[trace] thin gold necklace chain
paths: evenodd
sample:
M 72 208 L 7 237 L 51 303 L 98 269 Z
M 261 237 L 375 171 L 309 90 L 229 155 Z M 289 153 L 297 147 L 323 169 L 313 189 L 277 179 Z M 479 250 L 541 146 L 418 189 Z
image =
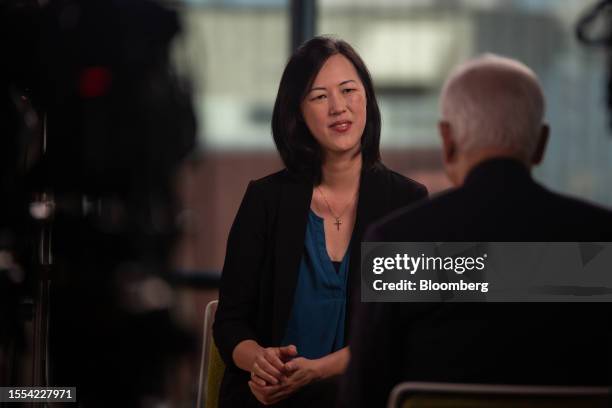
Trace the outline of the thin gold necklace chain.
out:
M 355 193 L 344 209 L 339 216 L 336 215 L 325 196 L 323 192 L 319 186 L 314 187 L 318 190 L 325 203 L 333 217 L 337 220 L 340 220 L 351 204 L 354 200 L 357 195 L 358 191 L 358 189 Z

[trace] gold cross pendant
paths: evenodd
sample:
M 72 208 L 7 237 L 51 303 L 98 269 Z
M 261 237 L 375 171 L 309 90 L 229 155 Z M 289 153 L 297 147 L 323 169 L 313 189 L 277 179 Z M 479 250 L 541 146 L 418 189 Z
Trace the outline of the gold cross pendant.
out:
M 340 227 L 340 226 L 342 223 L 340 219 L 341 218 L 337 218 L 336 216 L 336 221 L 333 223 L 336 225 L 338 232 Z

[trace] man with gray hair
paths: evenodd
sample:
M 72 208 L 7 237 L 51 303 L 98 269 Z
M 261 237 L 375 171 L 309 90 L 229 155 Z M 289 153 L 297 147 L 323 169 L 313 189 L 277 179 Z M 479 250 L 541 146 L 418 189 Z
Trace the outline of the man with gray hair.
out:
M 536 75 L 521 62 L 493 55 L 484 55 L 461 65 L 452 72 L 442 91 L 440 104 L 441 118 L 438 127 L 442 142 L 444 167 L 455 188 L 392 214 L 369 228 L 364 241 L 377 242 L 490 242 L 610 241 L 612 235 L 612 212 L 588 203 L 549 191 L 531 178 L 531 168 L 542 160 L 549 133 L 548 127 L 544 122 L 544 97 Z M 351 360 L 344 378 L 339 400 L 342 407 L 383 407 L 393 386 L 403 381 L 515 384 L 582 385 L 609 385 L 611 380 L 612 309 L 609 303 L 362 303 L 355 318 L 350 342 Z
M 455 185 L 463 184 L 463 178 L 474 166 L 485 159 L 493 157 L 510 157 L 518 160 L 528 167 L 540 162 L 548 137 L 548 126 L 543 123 L 544 107 L 544 97 L 536 76 L 528 67 L 517 61 L 488 54 L 459 66 L 450 76 L 443 88 L 440 104 L 441 118 L 439 129 L 444 147 L 446 169 L 449 176 Z

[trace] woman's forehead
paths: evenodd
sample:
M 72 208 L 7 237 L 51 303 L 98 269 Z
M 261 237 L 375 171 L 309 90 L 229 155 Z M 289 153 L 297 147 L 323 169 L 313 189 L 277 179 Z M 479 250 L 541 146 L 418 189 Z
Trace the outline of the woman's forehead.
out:
M 319 87 L 338 86 L 349 81 L 354 81 L 361 84 L 361 82 L 357 71 L 351 61 L 342 54 L 336 54 L 327 59 L 315 77 L 312 86 L 313 89 Z

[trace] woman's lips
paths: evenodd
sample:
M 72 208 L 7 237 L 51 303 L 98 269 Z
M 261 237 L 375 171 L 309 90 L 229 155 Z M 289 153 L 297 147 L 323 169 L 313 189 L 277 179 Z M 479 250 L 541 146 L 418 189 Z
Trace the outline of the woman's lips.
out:
M 340 133 L 344 133 L 348 131 L 351 127 L 351 125 L 352 125 L 350 121 L 340 121 L 334 123 L 329 127 L 333 129 L 333 130 Z

